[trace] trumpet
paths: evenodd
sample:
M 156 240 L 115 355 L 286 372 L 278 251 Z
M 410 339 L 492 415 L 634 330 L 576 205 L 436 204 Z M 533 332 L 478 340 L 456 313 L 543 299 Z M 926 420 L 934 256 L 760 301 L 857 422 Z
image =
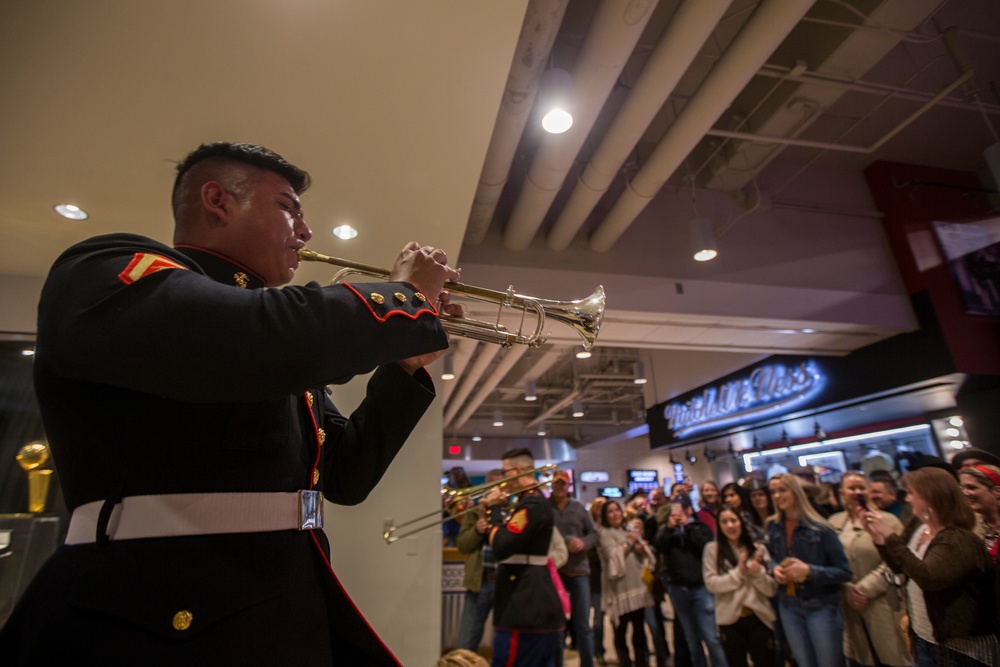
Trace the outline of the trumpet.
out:
M 505 291 L 493 290 L 450 281 L 443 286 L 450 293 L 498 305 L 499 309 L 496 322 L 492 322 L 444 314 L 440 316 L 445 329 L 451 334 L 509 347 L 515 344 L 522 344 L 537 348 L 546 341 L 546 335 L 543 331 L 547 317 L 572 327 L 582 337 L 584 349 L 589 350 L 594 346 L 602 322 L 606 300 L 603 286 L 599 286 L 588 298 L 572 301 L 554 301 L 516 294 L 511 286 Z M 344 267 L 332 277 L 331 283 L 338 283 L 347 275 L 364 275 L 384 280 L 388 280 L 389 270 L 340 258 L 332 257 L 303 248 L 298 251 L 301 261 L 316 261 Z M 499 323 L 500 313 L 505 307 L 522 310 L 522 324 L 527 313 L 534 313 L 536 320 L 535 329 L 530 333 L 525 333 L 519 328 L 513 331 Z
M 498 480 L 462 489 L 454 489 L 442 486 L 442 498 L 447 506 L 451 507 L 468 502 L 469 506 L 457 512 L 448 511 L 448 516 L 442 517 L 441 509 L 434 511 L 397 525 L 389 521 L 385 525 L 383 537 L 389 545 L 401 538 L 438 526 L 446 521 L 459 518 L 479 509 L 478 503 L 494 488 L 504 489 L 513 480 L 526 476 L 541 473 L 551 474 L 557 468 L 557 464 L 546 464 L 546 465 Z M 551 484 L 550 480 L 525 487 L 517 489 L 517 493 L 524 493 Z M 398 531 L 416 525 L 403 532 Z

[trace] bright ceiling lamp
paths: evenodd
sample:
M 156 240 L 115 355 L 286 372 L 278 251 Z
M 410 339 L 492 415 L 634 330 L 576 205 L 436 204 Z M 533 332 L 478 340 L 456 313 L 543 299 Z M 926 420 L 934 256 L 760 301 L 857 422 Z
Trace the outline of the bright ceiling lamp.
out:
M 88 218 L 89 214 L 79 207 L 73 204 L 58 204 L 53 207 L 58 214 L 66 218 L 74 220 L 84 220 Z
M 526 383 L 526 387 L 525 391 L 524 400 L 529 402 L 536 401 L 538 397 L 537 394 L 536 384 L 535 380 L 528 380 Z
M 335 237 L 344 240 L 350 240 L 356 238 L 358 235 L 358 230 L 350 225 L 343 224 L 335 227 L 332 232 Z
M 632 382 L 635 384 L 646 384 L 647 380 L 644 362 L 638 361 L 640 362 L 636 362 L 636 375 Z
M 453 361 L 451 354 L 447 354 L 443 360 L 443 370 L 441 376 L 440 376 L 443 381 L 447 381 L 454 380 L 456 376 L 454 372 Z
M 718 254 L 716 241 L 712 221 L 708 218 L 694 218 L 689 222 L 692 245 L 693 258 L 699 262 L 704 262 L 715 258 Z
M 542 126 L 548 132 L 554 134 L 565 133 L 573 124 L 572 109 L 572 77 L 566 70 L 551 68 L 542 75 L 539 86 L 538 107 L 542 115 Z

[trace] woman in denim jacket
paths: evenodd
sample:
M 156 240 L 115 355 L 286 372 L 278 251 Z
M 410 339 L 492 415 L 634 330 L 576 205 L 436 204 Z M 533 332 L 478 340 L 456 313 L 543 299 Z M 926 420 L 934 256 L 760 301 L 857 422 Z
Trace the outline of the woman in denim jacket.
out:
M 769 486 L 776 510 L 766 526 L 774 577 L 778 584 L 778 604 L 782 629 L 798 667 L 840 667 L 844 664 L 843 645 L 843 621 L 839 606 L 841 585 L 852 578 L 850 566 L 838 536 L 821 516 L 812 508 L 797 478 L 786 474 L 778 474 L 770 479 Z

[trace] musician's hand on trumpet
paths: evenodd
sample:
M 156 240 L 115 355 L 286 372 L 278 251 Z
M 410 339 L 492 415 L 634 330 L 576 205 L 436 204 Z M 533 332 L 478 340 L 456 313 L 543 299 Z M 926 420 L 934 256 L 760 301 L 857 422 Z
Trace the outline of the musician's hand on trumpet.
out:
M 414 241 L 405 246 L 398 256 L 388 277 L 389 282 L 409 282 L 427 298 L 438 305 L 439 313 L 461 317 L 464 311 L 462 305 L 450 303 L 450 294 L 443 289 L 445 282 L 458 280 L 461 272 L 448 266 L 446 253 L 441 249 L 430 246 L 421 246 Z M 428 365 L 444 354 L 446 349 L 398 361 L 399 365 L 411 375 L 419 369 Z
M 388 280 L 392 282 L 409 282 L 433 303 L 438 302 L 446 282 L 459 280 L 461 272 L 448 266 L 446 253 L 442 249 L 429 246 L 422 246 L 412 241 L 403 248 L 389 273 Z

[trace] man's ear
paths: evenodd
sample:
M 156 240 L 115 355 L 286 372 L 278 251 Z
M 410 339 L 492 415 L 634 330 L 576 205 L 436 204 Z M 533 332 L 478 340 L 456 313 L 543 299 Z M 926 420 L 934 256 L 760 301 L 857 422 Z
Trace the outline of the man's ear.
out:
M 201 192 L 201 203 L 207 213 L 210 224 L 214 226 L 225 226 L 228 222 L 229 214 L 232 203 L 232 197 L 221 184 L 215 181 L 209 181 L 202 185 Z

